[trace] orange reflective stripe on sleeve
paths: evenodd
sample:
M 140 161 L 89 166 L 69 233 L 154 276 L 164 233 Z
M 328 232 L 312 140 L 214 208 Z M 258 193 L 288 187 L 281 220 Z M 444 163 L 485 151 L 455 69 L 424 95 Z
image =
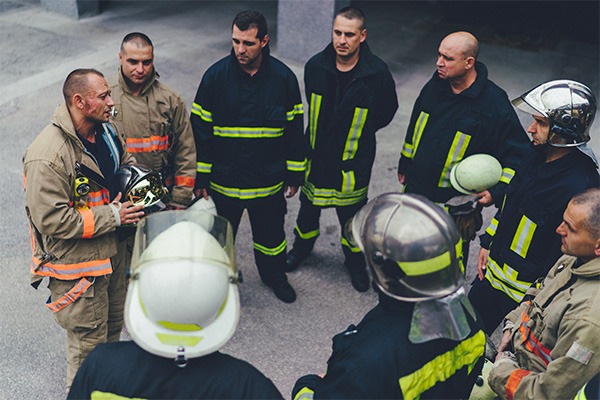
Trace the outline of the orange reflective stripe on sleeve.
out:
M 83 225 L 84 223 L 82 238 L 87 239 L 91 238 L 93 236 L 95 227 L 94 216 L 93 212 L 89 209 L 78 209 L 83 219 Z
M 191 187 L 193 188 L 195 184 L 195 179 L 190 177 L 184 176 L 175 176 L 175 186 L 182 186 Z
M 522 342 L 528 350 L 537 356 L 547 365 L 552 361 L 550 354 L 551 350 L 542 344 L 534 335 L 529 327 L 528 323 L 530 319 L 526 312 L 527 311 L 523 311 L 521 318 L 521 323 L 519 327 L 520 332 L 522 337 Z
M 110 258 L 105 259 L 82 262 L 71 264 L 58 264 L 50 262 L 47 262 L 40 266 L 41 262 L 42 261 L 33 256 L 32 259 L 31 272 L 36 275 L 52 277 L 63 280 L 68 280 L 77 279 L 86 276 L 100 276 L 112 273 L 112 268 Z
M 72 289 L 63 296 L 57 300 L 53 302 L 45 305 L 54 313 L 61 310 L 78 299 L 82 295 L 86 292 L 93 282 L 83 277 Z
M 517 390 L 518 386 L 523 378 L 524 377 L 530 374 L 530 371 L 521 369 L 517 369 L 511 373 L 507 382 L 506 389 L 506 398 L 509 400 L 513 400 L 515 391 Z
M 88 197 L 87 204 L 88 207 L 92 207 L 106 205 L 110 203 L 110 197 L 109 193 L 107 189 L 102 188 L 101 190 L 97 191 L 90 192 Z
M 127 150 L 131 153 L 135 153 L 157 151 L 167 150 L 169 143 L 168 136 L 151 136 L 147 138 L 127 138 L 126 141 Z

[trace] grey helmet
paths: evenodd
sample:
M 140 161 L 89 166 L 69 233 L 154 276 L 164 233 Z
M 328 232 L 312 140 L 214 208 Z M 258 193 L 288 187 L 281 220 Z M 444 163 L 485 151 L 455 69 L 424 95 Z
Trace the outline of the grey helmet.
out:
M 512 101 L 514 106 L 528 113 L 542 116 L 548 119 L 550 126 L 550 130 L 547 143 L 556 147 L 569 147 L 580 146 L 590 140 L 589 131 L 595 116 L 597 106 L 595 96 L 588 87 L 578 82 L 570 80 L 555 80 L 540 85 L 523 94 Z

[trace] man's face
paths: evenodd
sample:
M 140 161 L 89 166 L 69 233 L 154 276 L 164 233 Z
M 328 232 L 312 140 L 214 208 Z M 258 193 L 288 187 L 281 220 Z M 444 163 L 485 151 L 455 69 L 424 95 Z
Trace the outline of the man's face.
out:
M 584 224 L 589 212 L 589 206 L 582 204 L 577 205 L 570 202 L 563 215 L 563 221 L 556 231 L 561 237 L 561 251 L 565 254 L 577 257 L 584 261 L 588 261 L 596 257 L 600 254 L 596 254 L 600 246 L 600 238 L 594 238 Z
M 255 26 L 245 31 L 241 31 L 236 25 L 233 25 L 232 34 L 232 44 L 235 55 L 240 65 L 244 68 L 258 68 L 263 57 L 261 57 L 263 48 L 267 45 L 269 39 L 267 34 L 261 41 L 257 36 L 258 30 Z
M 534 120 L 528 128 L 527 132 L 531 135 L 533 144 L 534 146 L 538 146 L 546 143 L 548 139 L 549 133 L 550 128 L 549 123 L 547 118 L 537 115 L 532 115 Z
M 82 110 L 86 119 L 94 123 L 103 123 L 109 121 L 110 113 L 111 109 L 115 104 L 110 95 L 110 89 L 105 79 L 104 78 L 94 74 L 90 74 L 88 77 L 88 92 L 81 94 Z
M 339 15 L 334 19 L 332 38 L 333 46 L 338 57 L 345 58 L 351 58 L 359 52 L 360 44 L 366 40 L 366 29 L 361 29 L 361 21 L 355 18 L 351 20 Z
M 464 56 L 464 50 L 458 40 L 452 37 L 446 37 L 441 43 L 438 50 L 438 55 L 436 64 L 438 76 L 442 79 L 451 81 L 455 79 L 459 79 L 465 76 L 467 72 L 468 61 Z
M 120 65 L 121 65 L 123 75 L 130 85 L 137 86 L 141 86 L 145 84 L 154 71 L 153 58 L 153 48 L 149 46 L 138 47 L 135 43 L 130 42 L 123 45 L 123 49 L 119 54 Z

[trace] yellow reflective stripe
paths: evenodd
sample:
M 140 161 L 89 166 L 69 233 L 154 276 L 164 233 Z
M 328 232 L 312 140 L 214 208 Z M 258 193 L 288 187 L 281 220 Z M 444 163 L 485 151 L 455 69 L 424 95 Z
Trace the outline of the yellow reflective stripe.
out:
M 320 111 L 322 100 L 322 96 L 315 93 L 311 93 L 309 113 L 309 131 L 311 148 L 314 149 L 315 147 L 317 128 Z
M 429 114 L 422 111 L 421 112 L 417 120 L 413 131 L 412 144 L 409 151 L 408 147 L 406 148 L 407 152 L 406 156 L 409 158 L 413 158 L 416 153 L 424 130 L 428 121 Z
M 412 159 L 413 157 L 413 145 L 406 142 L 403 145 L 401 152 L 402 156 Z
M 287 170 L 297 172 L 301 172 L 305 170 L 306 166 L 306 159 L 302 161 L 300 161 L 286 160 L 286 162 Z
M 203 327 L 196 324 L 184 324 L 167 321 L 157 321 L 156 323 L 166 328 L 171 330 L 182 331 L 198 331 L 203 329 Z
M 362 134 L 362 133 L 369 110 L 367 109 L 357 107 L 355 110 L 351 126 L 347 136 L 346 142 L 342 158 L 344 161 L 348 160 L 353 159 L 357 151 L 358 147 L 358 143 Z
M 493 237 L 495 234 L 496 233 L 499 221 L 494 216 L 491 221 L 489 225 L 486 229 L 485 232 L 491 236 Z
M 312 204 L 323 207 L 330 206 L 344 206 L 356 204 L 367 197 L 368 187 L 363 188 L 349 192 L 345 192 L 330 188 L 315 188 L 313 184 L 309 182 L 305 182 L 304 186 L 302 187 L 302 191 L 311 202 Z
M 456 163 L 462 159 L 468 147 L 471 137 L 471 136 L 463 133 L 457 130 L 453 142 L 451 146 L 443 169 L 438 183 L 438 187 L 451 187 L 450 178 L 450 173 L 451 169 Z
M 156 337 L 158 338 L 161 343 L 168 345 L 179 346 L 183 346 L 185 347 L 190 346 L 194 346 L 200 342 L 204 338 L 201 336 L 192 336 L 172 334 L 159 333 L 155 333 Z
M 531 282 L 517 280 L 518 272 L 505 264 L 503 268 L 500 268 L 496 261 L 489 257 L 488 258 L 485 276 L 490 283 L 492 287 L 503 292 L 512 299 L 517 302 L 521 301 L 527 290 L 531 286 Z
M 578 391 L 574 399 L 575 400 L 587 400 L 587 395 L 585 394 L 585 390 L 587 386 L 588 382 Z
M 292 121 L 295 117 L 297 115 L 302 115 L 304 112 L 302 103 L 298 104 L 295 104 L 293 109 L 285 114 L 288 121 Z
M 239 138 L 274 138 L 282 136 L 285 128 L 259 127 L 227 127 L 215 126 L 213 130 L 213 134 L 220 137 Z
M 502 173 L 499 181 L 507 184 L 511 181 L 515 174 L 515 170 L 507 167 L 502 169 Z
M 314 396 L 314 392 L 313 390 L 306 387 L 303 387 L 296 395 L 293 400 L 312 400 Z
M 276 256 L 280 254 L 286 250 L 286 240 L 284 239 L 282 243 L 274 248 L 270 248 L 259 244 L 255 242 L 253 244 L 254 249 L 268 256 Z
M 533 235 L 537 227 L 535 223 L 523 215 L 518 226 L 516 233 L 511 244 L 510 249 L 519 255 L 523 258 L 525 258 L 529 249 Z
M 358 253 L 361 252 L 360 248 L 355 246 L 352 246 L 345 237 L 342 236 L 341 238 L 341 242 L 342 246 L 346 246 L 350 251 L 354 253 Z
M 418 276 L 433 273 L 444 269 L 450 266 L 452 257 L 451 258 L 450 250 L 435 257 L 426 260 L 407 262 L 397 262 L 398 265 L 407 276 Z M 462 253 L 462 245 L 460 239 L 455 246 L 455 251 L 458 258 Z
M 194 114 L 198 115 L 202 120 L 206 122 L 211 123 L 213 122 L 212 115 L 212 113 L 202 108 L 200 104 L 193 102 L 191 112 Z
M 197 172 L 200 173 L 211 173 L 212 167 L 212 163 L 206 163 L 198 161 L 197 164 Z
M 299 237 L 303 239 L 310 239 L 319 236 L 320 232 L 319 229 L 315 230 L 305 233 L 304 234 L 296 224 L 295 230 Z
M 213 182 L 210 182 L 210 187 L 217 192 L 229 197 L 232 197 L 244 200 L 258 198 L 267 197 L 271 195 L 275 194 L 280 191 L 283 187 L 283 181 L 273 186 L 261 188 L 249 188 L 245 189 L 237 188 L 231 188 L 219 185 Z
M 355 178 L 354 171 L 341 171 L 342 173 L 342 184 L 341 186 L 342 192 L 351 192 L 354 190 L 355 184 L 356 183 Z
M 134 398 L 124 397 L 116 394 L 94 390 L 91 394 L 90 400 L 144 400 L 146 399 L 140 398 Z
M 461 342 L 453 349 L 445 353 L 438 356 L 413 373 L 399 379 L 400 386 L 404 399 L 409 400 L 419 398 L 421 394 L 433 387 L 438 383 L 446 381 L 459 370 L 466 366 L 470 372 L 476 364 L 485 351 L 485 335 L 482 331 L 478 331 L 475 335 Z

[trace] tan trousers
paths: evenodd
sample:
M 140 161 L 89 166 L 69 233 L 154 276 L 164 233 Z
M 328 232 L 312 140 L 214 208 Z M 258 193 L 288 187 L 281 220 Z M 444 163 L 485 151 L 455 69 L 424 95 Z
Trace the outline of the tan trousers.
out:
M 79 367 L 87 356 L 98 344 L 119 341 L 124 321 L 124 308 L 126 293 L 126 271 L 129 266 L 130 254 L 127 250 L 126 240 L 118 244 L 117 256 L 111 258 L 113 273 L 105 276 L 96 277 L 91 287 L 77 300 L 61 310 L 53 314 L 55 321 L 67 331 L 67 372 L 66 381 L 68 391 Z M 51 278 L 48 286 L 51 293 L 51 301 L 55 301 L 69 291 L 79 280 L 64 281 Z

